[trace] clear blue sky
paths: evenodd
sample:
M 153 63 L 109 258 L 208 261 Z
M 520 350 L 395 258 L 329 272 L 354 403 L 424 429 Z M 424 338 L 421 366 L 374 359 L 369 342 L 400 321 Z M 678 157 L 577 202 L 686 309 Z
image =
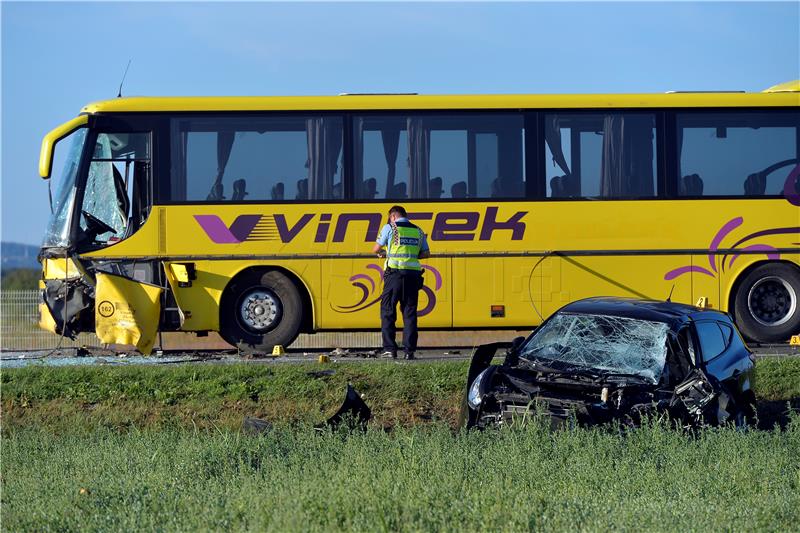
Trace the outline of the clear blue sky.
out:
M 129 57 L 133 60 L 124 88 L 124 95 L 303 95 L 353 92 L 487 93 L 620 92 L 732 89 L 759 91 L 776 83 L 800 78 L 800 2 L 548 3 L 291 3 L 2 3 L 2 240 L 39 244 L 49 212 L 46 184 L 37 177 L 37 161 L 42 134 L 74 116 L 89 101 L 113 98 Z

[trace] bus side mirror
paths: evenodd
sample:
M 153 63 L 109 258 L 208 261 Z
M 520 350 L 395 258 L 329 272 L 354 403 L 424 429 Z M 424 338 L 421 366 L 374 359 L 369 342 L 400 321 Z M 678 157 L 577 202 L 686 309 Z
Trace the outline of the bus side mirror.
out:
M 46 134 L 42 141 L 39 163 L 39 174 L 41 178 L 47 179 L 51 178 L 54 150 L 57 142 L 67 136 L 80 127 L 85 126 L 88 122 L 88 115 L 81 115 L 57 127 Z

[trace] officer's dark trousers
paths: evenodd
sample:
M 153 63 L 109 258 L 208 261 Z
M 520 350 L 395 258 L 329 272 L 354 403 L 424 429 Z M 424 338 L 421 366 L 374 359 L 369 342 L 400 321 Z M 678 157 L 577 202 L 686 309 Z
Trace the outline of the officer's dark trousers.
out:
M 384 350 L 396 353 L 398 348 L 395 340 L 397 311 L 397 304 L 399 303 L 403 318 L 403 345 L 406 353 L 412 353 L 416 351 L 418 335 L 417 324 L 418 291 L 421 287 L 421 271 L 388 269 L 384 275 L 384 286 L 381 301 L 381 325 Z

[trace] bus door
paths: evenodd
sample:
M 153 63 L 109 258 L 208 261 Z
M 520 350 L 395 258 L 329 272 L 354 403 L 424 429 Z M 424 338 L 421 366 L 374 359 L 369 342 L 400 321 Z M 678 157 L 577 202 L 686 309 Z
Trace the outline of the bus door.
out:
M 107 117 L 95 117 L 90 139 L 86 177 L 78 188 L 79 207 L 73 214 L 75 221 L 72 232 L 75 249 L 80 253 L 89 253 L 112 246 L 132 236 L 147 220 L 152 204 L 153 120 L 133 119 L 129 120 Z

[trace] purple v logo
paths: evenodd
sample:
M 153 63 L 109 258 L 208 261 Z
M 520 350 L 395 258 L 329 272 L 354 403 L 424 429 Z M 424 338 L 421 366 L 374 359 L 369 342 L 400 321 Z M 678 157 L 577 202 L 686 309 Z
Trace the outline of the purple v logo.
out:
M 263 215 L 241 215 L 236 218 L 229 228 L 227 227 L 217 215 L 194 215 L 195 219 L 214 243 L 221 244 L 225 244 L 240 243 L 246 240 L 261 219 Z
M 229 227 L 216 215 L 193 215 L 196 220 L 213 242 L 217 244 L 236 244 L 246 241 L 274 240 L 277 236 L 284 243 L 291 242 L 309 223 L 315 215 L 306 213 L 302 215 L 298 221 L 291 226 L 287 223 L 286 218 L 283 214 L 275 214 L 274 216 L 253 214 L 239 215 Z

